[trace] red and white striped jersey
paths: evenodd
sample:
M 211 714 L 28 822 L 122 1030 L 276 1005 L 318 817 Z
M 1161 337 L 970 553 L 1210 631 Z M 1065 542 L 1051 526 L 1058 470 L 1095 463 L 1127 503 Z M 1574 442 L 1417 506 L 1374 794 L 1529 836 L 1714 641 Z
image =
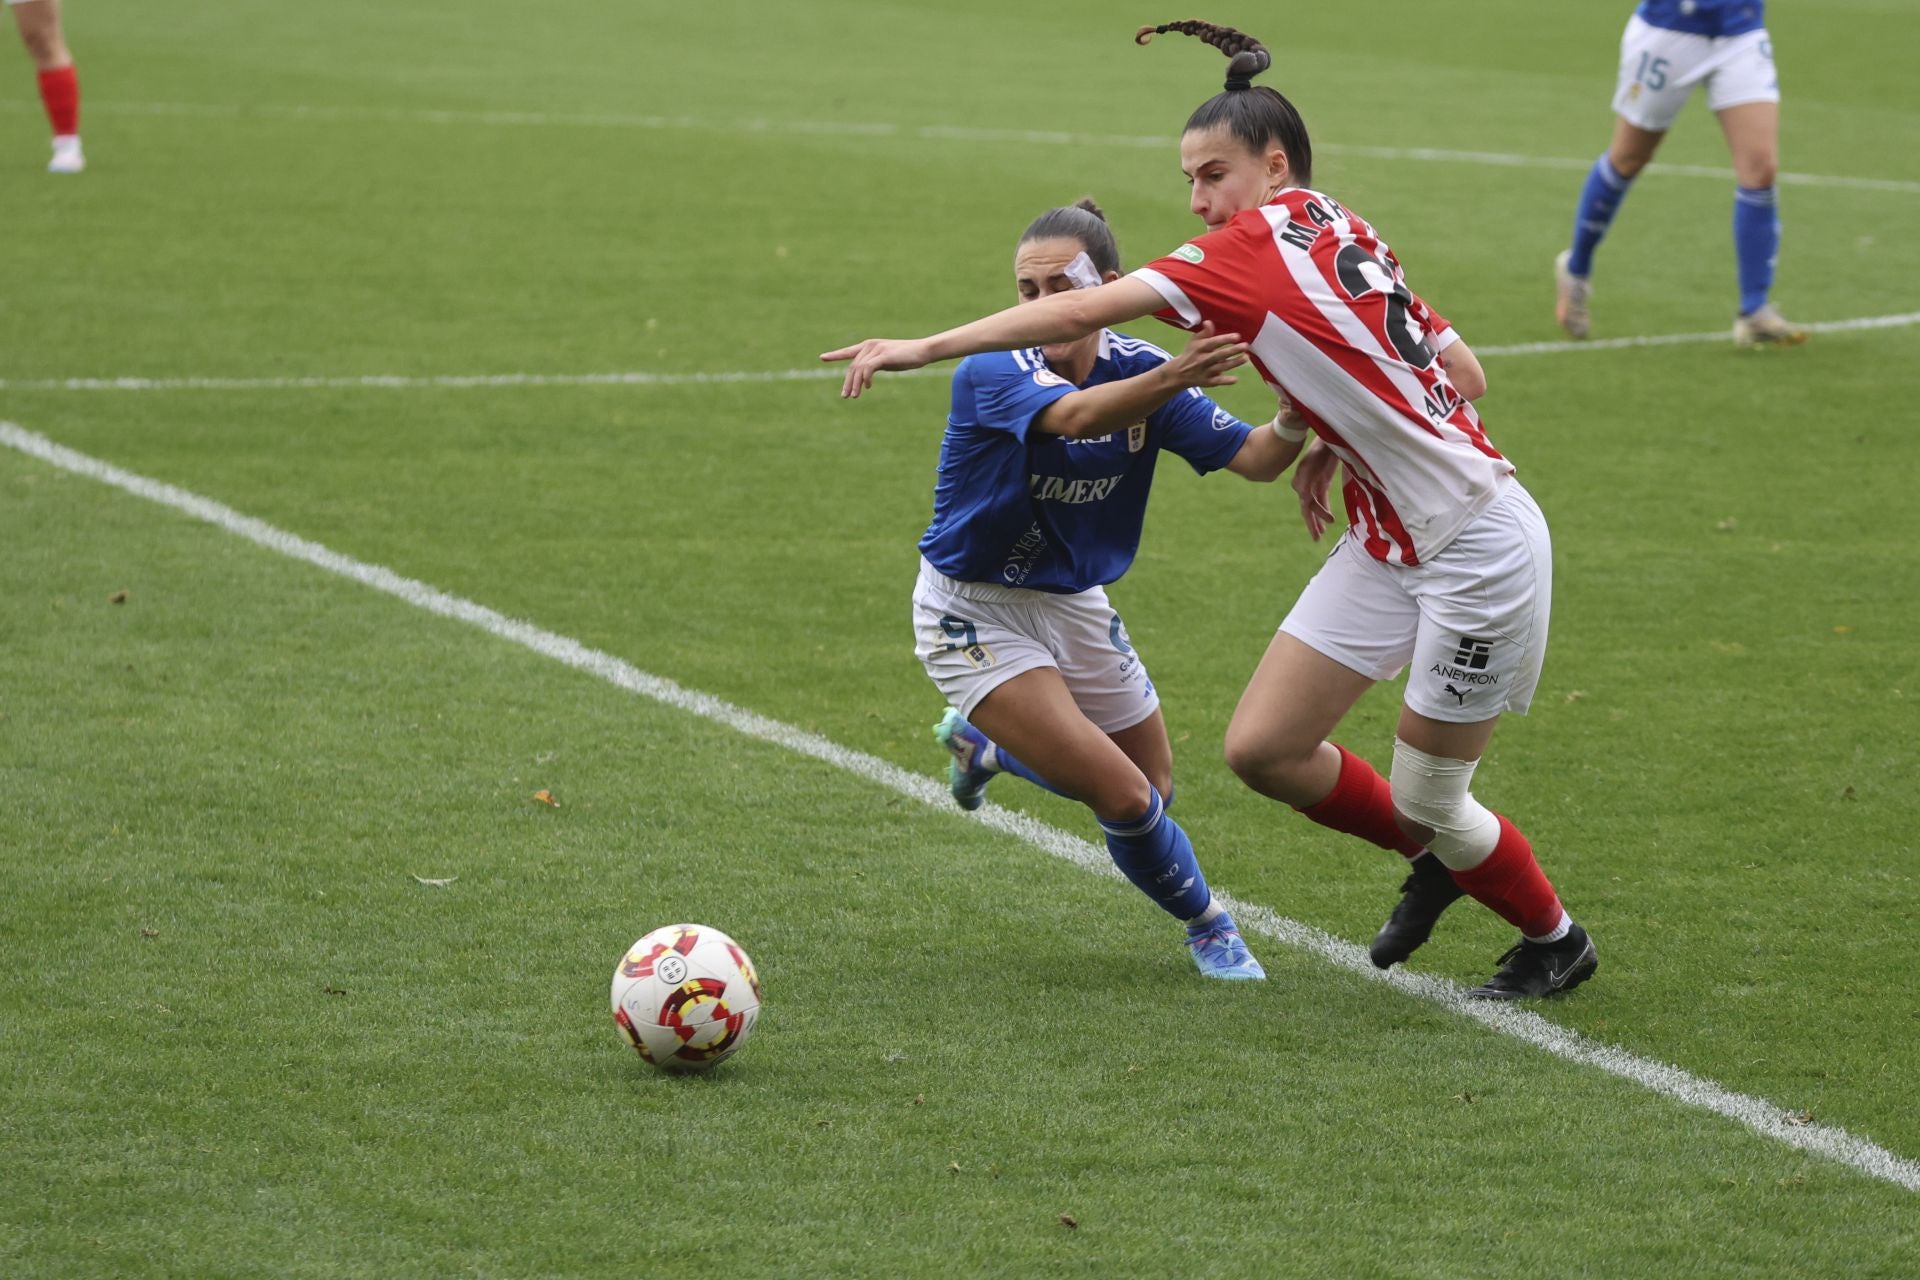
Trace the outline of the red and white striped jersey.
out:
M 1369 224 L 1323 193 L 1293 187 L 1132 274 L 1155 289 L 1169 305 L 1157 317 L 1190 331 L 1210 320 L 1216 332 L 1240 334 L 1265 380 L 1294 404 L 1309 425 L 1346 464 L 1345 498 L 1348 516 L 1368 553 L 1383 561 L 1413 565 L 1430 559 L 1491 504 L 1513 467 L 1488 441 L 1474 408 L 1454 389 L 1437 356 L 1455 337 L 1448 322 L 1408 289 L 1399 262 Z

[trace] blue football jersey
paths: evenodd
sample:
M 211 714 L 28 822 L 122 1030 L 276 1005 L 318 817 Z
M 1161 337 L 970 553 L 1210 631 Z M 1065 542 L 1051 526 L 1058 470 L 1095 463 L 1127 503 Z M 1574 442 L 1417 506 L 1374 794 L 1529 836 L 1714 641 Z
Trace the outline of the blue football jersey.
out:
M 1032 427 L 1042 409 L 1078 389 L 1047 366 L 1038 349 L 973 355 L 962 361 L 953 376 L 951 408 L 940 456 L 932 521 L 918 547 L 937 571 L 953 579 L 1060 593 L 1076 592 L 1120 579 L 1136 555 L 1157 456 L 1163 448 L 1175 452 L 1202 474 L 1224 466 L 1238 452 L 1252 428 L 1219 407 L 1197 389 L 1184 390 L 1141 422 L 1094 439 L 1073 440 Z M 1144 341 L 1104 330 L 1087 387 L 1130 378 L 1166 362 L 1168 353 Z
M 1764 24 L 1764 0 L 1642 0 L 1635 13 L 1650 25 L 1669 30 L 1712 37 L 1731 37 L 1762 28 Z

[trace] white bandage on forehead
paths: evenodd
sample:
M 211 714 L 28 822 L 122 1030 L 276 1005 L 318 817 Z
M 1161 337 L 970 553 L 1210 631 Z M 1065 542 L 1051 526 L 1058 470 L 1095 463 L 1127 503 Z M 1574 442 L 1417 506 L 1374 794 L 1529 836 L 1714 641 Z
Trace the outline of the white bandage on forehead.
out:
M 1062 274 L 1070 281 L 1076 290 L 1100 287 L 1104 282 L 1103 277 L 1087 254 L 1083 249 L 1062 270 Z
M 1469 787 L 1478 762 L 1436 757 L 1412 747 L 1396 737 L 1390 781 L 1394 807 L 1406 818 L 1433 832 L 1427 847 L 1448 869 L 1463 871 L 1479 865 L 1490 855 L 1499 839 L 1498 819 L 1470 795 Z

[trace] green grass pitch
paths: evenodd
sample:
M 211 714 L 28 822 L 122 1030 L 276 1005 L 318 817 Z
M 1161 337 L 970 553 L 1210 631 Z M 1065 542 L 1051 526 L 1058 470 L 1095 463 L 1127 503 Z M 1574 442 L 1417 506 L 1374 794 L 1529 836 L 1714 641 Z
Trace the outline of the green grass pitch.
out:
M 1910 1277 L 1920 1273 L 1917 1195 L 1255 938 L 1272 980 L 1249 990 L 1203 984 L 1167 921 L 1130 889 L 847 773 L 649 700 L 15 451 L 0 458 L 0 1274 L 9 1277 L 795 1275 Z M 0 419 L 611 653 L 646 670 L 929 776 L 939 701 L 911 656 L 906 607 L 947 397 L 943 378 L 891 379 L 851 406 L 824 380 L 672 382 L 679 374 L 790 371 L 863 334 L 922 332 L 1009 302 L 1012 240 L 1037 211 L 1094 193 L 1136 263 L 1192 234 L 1170 137 L 1217 78 L 1218 56 L 1188 41 L 1133 48 L 1134 25 L 1190 15 L 1096 4 L 417 2 L 295 6 L 71 0 L 90 172 L 53 180 L 26 59 L 0 55 Z M 1920 774 L 1920 327 L 1820 333 L 1802 350 L 1747 356 L 1724 342 L 1489 358 L 1485 420 L 1549 515 L 1558 552 L 1554 640 L 1535 713 L 1501 727 L 1478 791 L 1522 823 L 1603 956 L 1597 980 L 1540 1012 L 1559 1025 L 1920 1158 L 1917 778 Z M 1315 181 L 1378 225 L 1425 294 L 1481 349 L 1553 340 L 1549 274 L 1585 164 L 1605 142 L 1617 35 L 1630 4 L 1226 7 L 1199 14 L 1262 34 L 1322 150 Z M 1244 791 L 1219 760 L 1226 717 L 1276 622 L 1317 561 L 1286 491 L 1164 468 L 1137 566 L 1113 592 L 1165 698 L 1186 825 L 1216 886 L 1346 939 L 1367 939 L 1398 888 L 1393 858 L 1315 829 Z M 1836 180 L 1785 184 L 1781 309 L 1820 322 L 1920 311 L 1920 96 L 1909 69 L 1920 9 L 1890 0 L 1777 1 L 1770 18 L 1786 95 L 1782 169 Z M 661 1077 L 618 1042 L 606 980 L 634 936 L 679 919 L 726 928 L 759 962 L 768 1004 L 752 1043 L 709 1078 Z M 1667 171 L 1639 183 L 1597 260 L 1596 337 L 1707 333 L 1732 318 L 1731 180 Z M 1508 935 L 1487 913 L 1460 908 L 1414 967 L 1459 983 L 1484 977 Z M 670 379 L 621 385 L 349 387 L 347 379 L 625 371 Z M 1696 101 L 1661 156 L 1675 166 L 1726 166 L 1715 123 Z M 1397 690 L 1367 698 L 1342 737 L 1384 763 Z M 1006 780 L 994 800 L 1085 835 L 1084 811 Z M 1559 167 L 1377 153 L 1419 147 L 1567 161 Z M 312 379 L 327 385 L 181 388 L 167 379 Z M 67 389 L 67 378 L 162 380 L 150 389 Z

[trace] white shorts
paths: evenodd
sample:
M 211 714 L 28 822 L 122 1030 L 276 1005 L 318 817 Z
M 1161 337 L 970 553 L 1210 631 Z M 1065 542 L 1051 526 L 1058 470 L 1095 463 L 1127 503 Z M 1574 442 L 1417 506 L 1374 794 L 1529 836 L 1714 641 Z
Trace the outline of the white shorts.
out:
M 1749 102 L 1778 102 L 1780 98 L 1769 33 L 1763 28 L 1725 39 L 1655 28 L 1636 15 L 1629 20 L 1622 41 L 1618 85 L 1612 109 L 1629 123 L 1648 131 L 1663 132 L 1670 128 L 1697 84 L 1705 82 L 1709 109 L 1715 112 Z
M 1058 668 L 1079 709 L 1103 732 L 1114 734 L 1144 721 L 1160 706 L 1155 687 L 1101 586 L 1070 595 L 953 580 L 922 560 L 912 608 L 917 657 L 949 703 L 967 717 L 990 691 L 1017 675 L 1040 667 Z
M 1351 531 L 1341 538 L 1321 569 L 1309 583 L 1279 629 L 1322 654 L 1374 680 L 1390 680 L 1411 664 L 1404 704 L 1421 715 L 1446 722 L 1474 723 L 1504 712 L 1526 713 L 1538 681 L 1546 648 L 1551 598 L 1551 547 L 1546 522 L 1534 500 L 1518 482 L 1509 480 L 1492 505 L 1430 561 L 1414 567 L 1384 563 L 1368 555 Z

